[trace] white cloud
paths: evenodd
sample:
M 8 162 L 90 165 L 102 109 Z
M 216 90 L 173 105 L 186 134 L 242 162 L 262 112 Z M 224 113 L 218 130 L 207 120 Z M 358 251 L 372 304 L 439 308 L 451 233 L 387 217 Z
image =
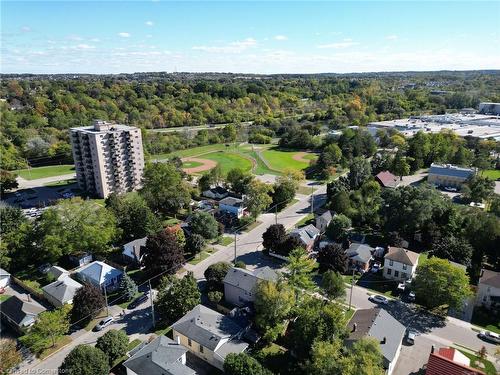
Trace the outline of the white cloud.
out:
M 322 44 L 317 46 L 317 48 L 324 49 L 342 49 L 347 48 L 358 45 L 360 44 L 357 42 L 353 42 L 352 39 L 347 38 L 340 42 L 333 43 L 327 44 Z
M 152 21 L 147 21 L 144 23 L 148 26 L 153 26 L 154 24 L 154 22 Z
M 131 36 L 131 34 L 127 32 L 122 32 L 118 33 L 118 36 L 122 37 L 127 38 Z
M 145 36 L 148 38 L 152 38 L 154 36 L 150 34 L 149 34 Z
M 80 50 L 84 50 L 95 49 L 95 46 L 90 45 L 86 44 L 78 44 L 78 45 L 71 47 L 74 49 Z
M 22 28 L 21 26 L 21 31 L 24 32 L 28 32 L 32 31 L 30 27 L 28 26 L 23 26 Z
M 83 39 L 83 38 L 77 35 L 71 35 L 67 36 L 67 39 L 75 41 L 82 41 Z
M 100 42 L 100 39 L 98 38 L 93 38 L 89 40 L 92 42 Z
M 253 47 L 257 45 L 257 41 L 253 38 L 247 38 L 240 41 L 235 41 L 230 43 L 226 45 L 218 46 L 203 46 L 205 45 L 197 46 L 193 46 L 192 49 L 211 53 L 240 53 L 244 51 L 249 48 Z
M 384 38 L 387 40 L 397 40 L 398 38 L 398 36 L 393 34 L 394 35 L 389 35 Z
M 274 38 L 275 40 L 282 41 L 288 40 L 288 37 L 284 35 L 276 35 Z

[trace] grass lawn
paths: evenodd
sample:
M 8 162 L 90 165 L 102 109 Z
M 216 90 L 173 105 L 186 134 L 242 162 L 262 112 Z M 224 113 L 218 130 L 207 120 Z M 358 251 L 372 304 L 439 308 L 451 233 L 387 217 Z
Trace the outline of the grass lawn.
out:
M 196 257 L 188 262 L 189 264 L 194 265 L 198 264 L 199 263 L 210 256 L 212 254 L 204 250 L 200 253 L 196 255 Z
M 42 351 L 38 356 L 40 360 L 42 360 L 46 358 L 63 347 L 69 344 L 72 340 L 70 336 L 66 335 L 60 338 L 56 343 L 54 347 L 48 348 Z
M 5 301 L 11 297 L 12 296 L 8 295 L 3 294 L 1 295 L 0 296 L 0 302 L 1 302 Z
M 248 150 L 243 149 L 245 148 L 240 148 L 239 151 L 244 154 L 250 157 L 256 161 L 255 169 L 254 169 L 253 173 L 257 175 L 269 174 L 276 175 L 280 175 L 280 173 L 267 167 L 267 166 L 261 158 L 257 153 L 256 151 Z
M 493 180 L 495 180 L 500 179 L 500 170 L 484 170 L 480 173 L 483 177 L 487 177 Z
M 287 349 L 277 344 L 272 343 L 255 352 L 254 356 L 266 367 L 274 373 L 288 373 L 289 366 L 294 362 L 291 358 L 289 353 Z
M 355 310 L 354 309 L 350 309 L 345 311 L 345 315 L 347 319 L 347 322 L 351 319 L 355 312 Z
M 129 343 L 127 349 L 127 351 L 129 351 L 133 349 L 137 346 L 142 342 L 140 339 L 135 339 Z
M 378 294 L 382 294 L 389 297 L 395 297 L 394 292 L 397 286 L 397 282 L 393 281 L 385 280 L 381 275 L 370 273 L 372 272 L 367 272 L 360 277 L 357 283 L 357 285 L 368 289 Z
M 310 194 L 318 189 L 316 189 L 312 188 L 308 186 L 304 186 L 300 185 L 297 191 L 298 194 L 307 195 L 312 195 Z
M 156 159 L 166 159 L 170 158 L 174 156 L 183 157 L 193 157 L 202 155 L 210 152 L 224 150 L 229 149 L 233 149 L 235 148 L 232 144 L 228 147 L 225 146 L 225 144 L 215 144 L 211 145 L 203 146 L 176 151 L 171 153 L 151 155 L 151 158 Z
M 490 313 L 486 310 L 479 307 L 475 307 L 472 318 L 471 323 L 482 328 L 483 329 L 500 334 L 500 322 Z
M 142 283 L 146 276 L 143 270 L 139 269 L 132 269 L 134 270 L 127 271 L 128 276 L 130 277 L 138 284 Z
M 299 152 L 295 151 L 291 151 L 276 148 L 268 149 L 262 151 L 263 158 L 264 157 L 272 169 L 280 171 L 287 169 L 304 170 L 309 166 L 309 163 L 304 162 L 293 159 L 293 156 Z
M 173 329 L 169 326 L 165 327 L 163 325 L 159 324 L 155 325 L 157 326 L 151 328 L 151 332 L 157 334 L 158 336 L 162 335 L 166 335 Z
M 119 304 L 118 305 L 123 309 L 127 309 L 129 304 L 135 300 L 138 297 L 143 294 L 144 293 L 142 293 L 138 291 L 130 301 L 123 302 Z
M 203 165 L 203 163 L 194 161 L 186 161 L 182 163 L 182 168 L 192 168 L 197 167 Z
M 74 179 L 67 179 L 69 180 L 56 181 L 44 184 L 43 186 L 47 187 L 62 188 L 63 190 L 69 186 L 75 184 L 77 181 Z
M 496 375 L 497 373 L 495 368 L 493 364 L 489 361 L 485 359 L 482 359 L 475 355 L 465 351 L 460 350 L 460 352 L 470 359 L 470 366 L 484 371 L 486 374 L 491 375 Z M 478 362 L 482 362 L 482 366 L 478 365 Z
M 298 222 L 295 226 L 296 228 L 301 227 L 312 223 L 314 219 L 314 214 L 312 214 L 310 213 Z
M 177 224 L 181 221 L 179 219 L 171 217 L 163 221 L 163 225 L 166 226 L 172 226 Z
M 227 174 L 231 169 L 238 168 L 246 172 L 250 172 L 253 166 L 252 162 L 241 154 L 232 152 L 220 151 L 202 155 L 202 158 L 212 160 L 217 162 L 221 167 L 223 174 Z
M 24 179 L 31 180 L 43 178 L 63 175 L 68 174 L 75 173 L 74 165 L 56 165 L 54 166 L 38 167 L 18 170 L 14 172 Z
M 234 242 L 234 238 L 233 237 L 223 236 L 218 242 L 219 245 L 226 246 Z
M 255 221 L 244 228 L 243 227 L 242 232 L 248 232 L 252 230 L 262 223 L 263 222 L 257 221 Z

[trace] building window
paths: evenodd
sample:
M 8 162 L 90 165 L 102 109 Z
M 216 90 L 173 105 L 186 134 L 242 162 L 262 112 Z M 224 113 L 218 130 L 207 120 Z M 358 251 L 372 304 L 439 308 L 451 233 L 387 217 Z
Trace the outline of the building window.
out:
M 393 260 L 389 260 L 389 265 L 392 266 L 393 266 Z
M 394 274 L 395 277 L 398 277 L 399 275 L 399 271 L 395 271 Z
M 402 271 L 401 277 L 402 275 L 402 278 L 406 279 L 407 278 L 407 274 L 403 272 Z
M 204 348 L 201 344 L 199 349 L 200 353 L 204 353 Z
M 192 345 L 191 339 L 189 337 L 188 339 L 188 346 L 191 347 Z
M 407 270 L 407 265 L 405 264 L 403 264 L 402 268 L 404 269 L 402 270 Z
M 391 275 L 392 269 L 388 268 L 387 269 L 387 275 Z

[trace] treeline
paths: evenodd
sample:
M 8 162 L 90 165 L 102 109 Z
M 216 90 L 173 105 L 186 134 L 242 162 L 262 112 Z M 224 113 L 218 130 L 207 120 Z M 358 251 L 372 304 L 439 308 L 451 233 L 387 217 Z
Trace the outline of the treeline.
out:
M 220 76 L 216 79 L 178 79 L 174 76 L 137 80 L 134 76 L 112 77 L 107 76 L 55 79 L 30 78 L 25 80 L 5 79 L 0 85 L 2 132 L 0 140 L 1 169 L 12 170 L 26 166 L 27 162 L 36 165 L 72 161 L 67 130 L 71 127 L 88 125 L 96 118 L 134 125 L 147 129 L 154 128 L 192 126 L 208 123 L 229 123 L 253 120 L 262 125 L 290 116 L 306 114 L 309 121 L 327 120 L 332 126 L 363 125 L 370 121 L 392 119 L 411 114 L 428 113 L 442 113 L 446 110 L 477 106 L 480 100 L 500 101 L 500 78 L 493 72 L 476 72 L 473 79 L 462 73 L 447 72 L 440 80 L 437 73 L 429 74 L 429 84 L 425 84 L 425 74 L 414 78 L 415 84 L 406 84 L 412 81 L 408 76 L 382 75 L 370 77 L 280 76 L 238 78 L 233 75 Z M 269 134 L 259 133 L 259 141 L 266 142 Z M 436 87 L 444 92 L 435 92 Z M 170 140 L 168 135 L 163 140 Z

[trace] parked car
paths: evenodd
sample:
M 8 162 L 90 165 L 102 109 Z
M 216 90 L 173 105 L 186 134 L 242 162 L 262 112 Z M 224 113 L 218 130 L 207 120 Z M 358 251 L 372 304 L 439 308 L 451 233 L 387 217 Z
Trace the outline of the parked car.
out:
M 138 297 L 128 305 L 128 309 L 134 309 L 140 305 L 148 300 L 149 298 L 148 294 L 142 294 L 142 295 Z
M 487 331 L 481 331 L 478 335 L 478 337 L 485 341 L 491 342 L 496 344 L 500 344 L 500 335 L 493 332 Z
M 407 298 L 409 302 L 413 302 L 415 301 L 415 297 L 416 297 L 414 292 L 412 291 L 411 290 L 408 294 Z
M 416 332 L 412 330 L 408 330 L 407 332 L 406 339 L 406 343 L 410 345 L 414 345 L 414 342 L 417 334 Z
M 369 300 L 373 302 L 378 304 L 387 305 L 389 301 L 387 298 L 380 295 L 373 295 L 369 297 Z
M 99 322 L 95 327 L 95 331 L 100 331 L 111 324 L 114 320 L 115 319 L 111 316 L 108 316 Z
M 372 267 L 371 270 L 372 273 L 376 273 L 380 270 L 381 266 L 381 263 L 379 262 L 375 262 Z
M 446 186 L 444 188 L 445 191 L 452 192 L 456 192 L 458 191 L 457 188 Z

